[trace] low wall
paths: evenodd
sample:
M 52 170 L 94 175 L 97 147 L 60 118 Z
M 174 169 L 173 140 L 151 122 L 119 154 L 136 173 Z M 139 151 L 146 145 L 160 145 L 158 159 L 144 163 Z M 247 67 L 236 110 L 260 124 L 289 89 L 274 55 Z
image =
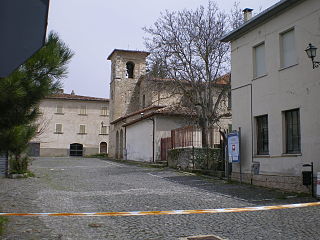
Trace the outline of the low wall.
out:
M 216 149 L 208 148 L 209 149 L 201 148 L 181 148 L 177 149 L 172 149 L 168 151 L 168 166 L 173 168 L 177 168 L 185 170 L 190 169 L 194 170 L 197 169 L 209 170 L 220 171 L 224 171 L 224 162 L 222 158 L 221 160 L 220 153 L 220 149 Z
M 278 189 L 286 191 L 298 192 L 311 193 L 311 186 L 304 186 L 302 183 L 302 176 L 290 176 L 270 175 L 266 175 L 262 174 L 254 175 L 247 173 L 243 173 L 242 176 L 242 181 L 245 183 L 251 183 L 254 185 L 265 187 Z M 231 179 L 233 180 L 240 181 L 240 174 L 237 172 L 232 172 Z M 314 178 L 314 184 L 316 184 L 316 178 Z M 314 185 L 315 187 L 316 189 L 316 185 Z

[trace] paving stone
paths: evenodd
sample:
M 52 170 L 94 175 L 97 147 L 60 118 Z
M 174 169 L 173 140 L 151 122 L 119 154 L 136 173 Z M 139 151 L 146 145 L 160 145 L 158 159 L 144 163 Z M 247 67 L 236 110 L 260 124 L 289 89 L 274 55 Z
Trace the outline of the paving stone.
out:
M 259 188 L 248 185 L 227 184 L 223 181 L 165 169 L 156 169 L 140 167 L 96 159 L 82 158 L 40 158 L 32 162 L 32 171 L 36 174 L 36 178 L 18 179 L 0 179 L 0 209 L 5 212 L 99 212 L 173 210 L 245 207 L 261 205 L 271 205 L 313 201 L 309 198 L 299 198 L 295 197 L 287 199 L 283 193 L 263 188 Z M 212 235 L 225 239 L 319 239 L 320 233 L 320 225 L 318 221 L 320 214 L 320 207 L 303 208 L 253 212 L 206 214 L 184 215 L 135 216 L 119 217 L 113 216 L 93 217 L 69 216 L 59 217 L 10 217 L 7 226 L 7 230 L 2 239 L 96 239 L 181 239 L 189 236 Z

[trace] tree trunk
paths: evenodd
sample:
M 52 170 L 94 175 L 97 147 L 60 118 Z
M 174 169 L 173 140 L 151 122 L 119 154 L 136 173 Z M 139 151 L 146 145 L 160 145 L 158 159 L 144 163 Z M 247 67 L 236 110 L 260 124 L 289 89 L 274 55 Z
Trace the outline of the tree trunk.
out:
M 208 146 L 208 122 L 205 120 L 202 121 L 204 122 L 200 125 L 202 134 L 202 148 L 207 148 Z

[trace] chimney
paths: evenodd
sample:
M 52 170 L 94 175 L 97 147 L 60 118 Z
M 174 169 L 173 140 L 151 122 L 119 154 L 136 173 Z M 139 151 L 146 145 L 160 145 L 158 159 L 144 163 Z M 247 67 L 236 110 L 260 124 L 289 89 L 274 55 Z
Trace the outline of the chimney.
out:
M 252 17 L 252 13 L 253 9 L 249 8 L 245 8 L 243 11 L 244 22 L 245 22 L 249 21 Z

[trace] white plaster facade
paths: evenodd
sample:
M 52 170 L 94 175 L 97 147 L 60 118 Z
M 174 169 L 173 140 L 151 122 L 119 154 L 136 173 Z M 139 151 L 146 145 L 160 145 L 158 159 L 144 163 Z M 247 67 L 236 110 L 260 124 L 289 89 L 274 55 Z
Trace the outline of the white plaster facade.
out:
M 125 150 L 127 154 L 126 157 L 129 160 L 133 160 L 151 162 L 161 161 L 161 138 L 171 137 L 171 130 L 185 126 L 188 124 L 183 117 L 179 116 L 162 115 L 158 114 L 146 119 L 142 120 L 129 125 L 125 126 L 126 132 L 126 146 Z
M 303 169 L 302 164 L 314 162 L 315 172 L 320 172 L 320 113 L 320 107 L 319 103 L 320 87 L 319 69 L 312 69 L 312 64 L 304 51 L 309 43 L 320 48 L 320 0 L 306 0 L 290 1 L 284 0 L 252 19 L 236 30 L 230 33 L 222 41 L 231 41 L 232 73 L 232 113 L 233 129 L 237 130 L 241 126 L 241 163 L 244 181 L 266 186 L 276 187 L 290 190 L 307 191 L 306 187 L 302 186 L 301 173 Z M 286 141 L 284 111 L 298 109 L 300 116 L 301 151 L 294 154 L 287 154 L 286 149 Z M 257 116 L 267 115 L 268 121 L 268 131 L 269 153 L 262 155 L 257 154 Z M 289 30 L 293 30 L 294 48 L 296 59 L 292 59 L 294 63 L 287 67 L 281 67 L 281 60 L 283 52 L 281 42 L 282 34 Z M 254 56 L 255 47 L 261 43 L 265 44 L 265 74 L 259 77 L 255 77 L 255 61 Z M 260 175 L 252 175 L 251 169 L 253 161 L 260 163 Z M 239 179 L 239 164 L 233 163 L 233 176 Z M 286 6 L 282 10 L 280 6 Z M 279 10 L 276 14 L 274 10 Z
M 107 149 L 109 144 L 109 99 L 88 97 L 69 94 L 58 94 L 44 99 L 40 104 L 40 110 L 42 114 L 39 120 L 39 129 L 40 133 L 30 142 L 36 143 L 40 143 L 40 156 L 69 156 L 70 152 L 70 144 L 77 143 L 83 145 L 83 156 L 99 153 L 102 149 L 100 149 L 100 143 L 107 143 Z M 61 124 L 61 131 L 57 128 L 57 124 Z M 84 125 L 86 127 L 80 127 L 80 125 Z

